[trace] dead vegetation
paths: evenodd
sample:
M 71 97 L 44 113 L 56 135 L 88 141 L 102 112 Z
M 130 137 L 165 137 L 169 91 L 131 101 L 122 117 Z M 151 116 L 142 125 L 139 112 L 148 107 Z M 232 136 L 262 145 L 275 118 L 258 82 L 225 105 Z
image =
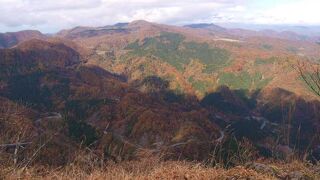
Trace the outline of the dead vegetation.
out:
M 259 179 L 263 180 L 268 179 L 320 179 L 320 164 L 314 165 L 295 160 L 286 162 L 282 161 L 257 159 L 252 162 L 248 156 L 238 158 L 237 165 L 227 168 L 218 164 L 214 165 L 207 162 L 200 162 L 180 160 L 164 160 L 165 154 L 159 155 L 147 150 L 142 150 L 137 153 L 138 157 L 134 160 L 117 162 L 113 161 L 102 161 L 101 158 L 88 148 L 84 148 L 75 152 L 76 156 L 73 160 L 64 166 L 50 166 L 34 164 L 26 167 L 18 167 L 10 165 L 0 166 L 0 179 L 56 179 L 60 180 L 67 179 L 152 179 L 238 179 Z M 250 148 L 244 152 L 242 148 L 240 152 L 252 154 Z M 235 159 L 230 158 L 230 161 Z M 249 158 L 245 160 L 242 158 Z
M 252 143 L 245 139 L 242 141 L 232 140 L 219 143 L 206 161 L 189 161 L 176 159 L 176 160 L 169 159 L 166 151 L 159 153 L 145 149 L 140 149 L 135 153 L 136 157 L 131 160 L 119 160 L 105 159 L 97 151 L 84 146 L 79 147 L 72 144 L 61 146 L 62 138 L 56 135 L 54 140 L 51 135 L 60 130 L 55 127 L 61 127 L 59 124 L 52 127 L 46 125 L 46 133 L 42 135 L 42 141 L 35 141 L 31 147 L 27 148 L 28 152 L 24 153 L 25 149 L 16 144 L 11 151 L 5 150 L 0 152 L 1 161 L 0 164 L 0 179 L 295 179 L 320 179 L 320 165 L 314 165 L 291 159 L 286 161 L 274 160 L 260 160 Z M 28 136 L 19 136 L 20 132 L 27 132 L 26 125 L 18 127 L 23 127 L 26 129 L 16 129 L 14 124 L 5 124 L 5 122 L 16 123 L 28 122 L 28 121 L 17 118 L 16 115 L 20 116 L 27 111 L 13 103 L 11 104 L 3 104 L 2 109 L 2 125 L 6 127 L 7 131 L 2 136 L 1 143 L 12 142 L 14 143 L 27 142 Z M 73 146 L 73 153 L 66 154 L 62 154 L 66 149 L 59 150 L 59 147 L 69 147 Z M 61 165 L 56 164 L 62 157 L 66 157 L 66 162 Z M 14 130 L 18 131 L 9 136 L 4 136 Z M 24 133 L 24 135 L 30 135 L 30 133 Z M 44 124 L 39 124 L 39 126 L 44 126 Z M 15 149 L 19 150 L 15 153 Z
M 315 63 L 311 64 L 313 63 L 302 61 L 304 62 L 298 62 L 296 66 L 294 67 L 298 72 L 302 80 L 304 81 L 308 88 L 318 96 L 320 96 L 320 68 L 319 64 Z
M 25 169 L 17 169 L 13 171 L 8 168 L 2 169 L 1 174 L 1 178 L 6 179 L 262 179 L 320 179 L 320 166 L 313 166 L 295 161 L 291 163 L 287 163 L 265 162 L 265 164 L 261 163 L 250 163 L 227 169 L 216 167 L 206 166 L 205 164 L 192 162 L 180 161 L 163 161 L 157 157 L 148 157 L 133 161 L 125 161 L 120 163 L 108 162 L 102 166 L 98 165 L 89 157 L 83 156 L 83 154 L 78 155 L 82 157 L 65 167 L 51 168 L 43 167 L 39 166 L 29 167 Z

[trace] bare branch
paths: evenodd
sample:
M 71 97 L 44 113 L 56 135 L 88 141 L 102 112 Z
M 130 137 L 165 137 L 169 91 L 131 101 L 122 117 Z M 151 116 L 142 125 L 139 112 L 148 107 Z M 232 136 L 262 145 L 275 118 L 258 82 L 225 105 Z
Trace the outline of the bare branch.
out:
M 293 68 L 296 69 L 300 76 L 307 85 L 316 95 L 320 96 L 320 72 L 319 68 L 311 65 L 308 66 L 310 67 L 308 70 L 306 63 L 304 63 L 298 62 L 298 65 Z
M 10 147 L 8 148 L 19 146 L 25 146 L 33 143 L 31 142 L 26 142 L 22 143 L 18 143 L 6 144 L 0 144 L 0 147 L 6 147 L 4 148 Z

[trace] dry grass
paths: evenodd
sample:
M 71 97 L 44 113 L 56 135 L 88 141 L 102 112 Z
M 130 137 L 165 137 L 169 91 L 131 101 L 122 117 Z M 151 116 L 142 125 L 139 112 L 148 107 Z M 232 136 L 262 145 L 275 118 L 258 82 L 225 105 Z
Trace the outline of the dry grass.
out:
M 219 167 L 209 167 L 201 163 L 182 161 L 163 161 L 161 156 L 157 156 L 147 151 L 141 151 L 139 154 L 139 159 L 132 161 L 125 161 L 117 163 L 113 162 L 104 162 L 99 160 L 99 158 L 92 153 L 83 151 L 79 151 L 77 156 L 73 162 L 63 167 L 56 167 L 56 168 L 37 165 L 25 168 L 26 169 L 20 168 L 16 169 L 5 166 L 0 167 L 0 179 L 53 179 L 58 180 L 81 179 L 90 179 L 88 180 L 103 179 L 127 180 L 136 179 L 175 179 L 179 180 L 192 179 L 252 179 L 262 180 L 275 179 L 292 179 L 291 174 L 301 174 L 307 179 L 320 179 L 320 166 L 311 165 L 296 161 L 289 163 L 268 161 L 264 160 L 257 163 L 272 169 L 273 172 L 257 168 L 252 168 L 252 165 L 242 165 L 227 169 Z
M 247 166 L 239 166 L 228 169 L 213 167 L 208 167 L 200 163 L 181 161 L 162 161 L 157 157 L 153 157 L 143 158 L 139 160 L 131 161 L 126 161 L 119 163 L 110 162 L 102 165 L 97 163 L 98 162 L 93 163 L 91 158 L 84 157 L 86 158 L 76 160 L 75 162 L 65 167 L 56 168 L 52 168 L 36 166 L 23 169 L 0 168 L 0 179 L 55 179 L 59 180 L 80 179 L 123 179 L 125 180 L 138 179 L 188 179 L 255 179 L 259 180 L 278 179 L 293 179 L 292 175 L 302 175 L 299 179 L 320 179 L 320 165 L 317 166 L 303 163 L 296 161 L 290 163 L 265 161 L 260 163 L 260 164 L 264 163 L 267 167 L 274 169 L 274 173 L 272 173 Z
M 243 167 L 236 167 L 229 170 L 212 168 L 208 168 L 200 164 L 172 161 L 164 162 L 157 164 L 146 161 L 136 161 L 134 162 L 126 162 L 118 164 L 109 164 L 104 168 L 98 168 L 90 172 L 87 172 L 80 167 L 75 166 L 71 166 L 61 169 L 48 170 L 44 168 L 29 168 L 22 172 L 18 170 L 3 176 L 4 179 L 69 179 L 132 179 L 274 179 L 276 178 L 269 175 L 260 174 L 253 170 L 247 169 Z

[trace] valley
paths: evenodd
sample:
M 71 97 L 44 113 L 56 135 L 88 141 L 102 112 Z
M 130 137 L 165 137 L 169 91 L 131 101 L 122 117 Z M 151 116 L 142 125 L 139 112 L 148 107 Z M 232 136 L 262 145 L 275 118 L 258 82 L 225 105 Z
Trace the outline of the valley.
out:
M 56 34 L 50 36 L 30 31 L 0 34 L 0 128 L 0 144 L 28 143 L 21 146 L 0 148 L 0 167 L 8 166 L 15 155 L 14 166 L 23 167 L 31 165 L 62 167 L 76 160 L 75 151 L 89 151 L 102 162 L 122 163 L 139 160 L 141 151 L 148 152 L 169 162 L 179 160 L 195 162 L 202 162 L 211 167 L 233 168 L 257 160 L 272 160 L 285 162 L 294 159 L 315 163 L 320 160 L 320 98 L 303 79 L 297 68 L 302 63 L 307 67 L 319 68 L 320 48 L 317 37 L 304 38 L 293 32 L 272 32 L 225 28 L 212 24 L 194 24 L 182 27 L 141 21 L 135 21 L 100 27 L 79 27 L 63 30 Z M 320 89 L 314 84 L 316 91 Z

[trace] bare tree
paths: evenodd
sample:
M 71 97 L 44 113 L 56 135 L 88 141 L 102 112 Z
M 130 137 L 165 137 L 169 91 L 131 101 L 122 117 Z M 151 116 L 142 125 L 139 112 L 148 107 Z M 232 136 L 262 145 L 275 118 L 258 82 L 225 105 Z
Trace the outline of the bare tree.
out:
M 298 72 L 300 76 L 302 79 L 306 84 L 316 95 L 320 97 L 320 64 L 306 61 L 299 62 L 299 60 L 297 64 L 294 68 L 298 71 Z M 319 124 L 320 121 L 319 116 L 319 112 L 316 106 L 316 104 L 314 110 L 316 117 L 317 120 L 318 118 L 318 123 L 315 124 L 316 128 L 316 133 L 315 134 L 310 141 L 310 143 L 307 148 L 306 152 L 308 152 L 312 145 L 315 140 L 318 139 L 319 141 L 320 137 L 319 134 L 320 130 L 319 126 L 316 124 Z M 309 154 L 310 153 L 305 153 L 304 158 L 302 159 L 306 159 Z M 312 154 L 312 149 L 311 152 L 310 154 Z
M 300 76 L 307 85 L 316 95 L 320 96 L 320 66 L 317 64 L 312 64 L 308 62 L 304 61 L 302 62 L 298 62 L 296 66 L 294 67 L 298 72 Z
M 30 137 L 32 137 L 32 133 L 29 132 L 33 129 L 32 121 L 23 116 L 26 110 L 26 108 L 21 107 L 17 104 L 5 99 L 0 98 L 0 156 L 5 159 L 0 159 L 1 163 L 9 163 L 7 162 L 3 162 L 8 160 L 11 155 L 5 151 L 8 149 L 13 149 L 14 151 L 12 157 L 12 161 L 15 167 L 17 165 L 20 153 L 26 145 L 31 144 Z

